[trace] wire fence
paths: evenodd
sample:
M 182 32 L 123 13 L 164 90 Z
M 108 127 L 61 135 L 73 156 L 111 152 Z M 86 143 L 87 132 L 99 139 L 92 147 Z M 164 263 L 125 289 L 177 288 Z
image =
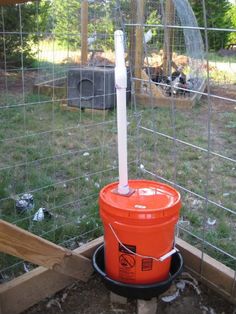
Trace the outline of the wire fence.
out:
M 88 1 L 88 58 L 85 66 L 81 64 L 81 1 L 68 1 L 62 6 L 59 0 L 45 2 L 48 8 L 42 8 L 42 3 L 36 2 L 1 8 L 0 25 L 1 64 L 0 125 L 0 217 L 47 239 L 73 249 L 103 233 L 98 213 L 97 201 L 100 188 L 106 184 L 118 179 L 116 112 L 114 78 L 114 51 L 113 31 L 118 28 L 123 29 L 126 35 L 127 66 L 129 82 L 127 94 L 128 104 L 128 132 L 129 178 L 143 178 L 164 181 L 174 186 L 181 192 L 183 204 L 177 235 L 199 248 L 203 254 L 207 253 L 236 270 L 236 215 L 235 171 L 236 85 L 236 48 L 211 51 L 220 34 L 235 33 L 235 29 L 224 29 L 207 24 L 206 12 L 208 8 L 202 0 L 203 25 L 198 25 L 188 1 Z M 34 266 L 8 255 L 0 254 L 1 283 L 30 270 Z M 30 43 L 35 55 L 29 60 L 26 42 Z M 29 13 L 34 17 L 34 24 L 27 28 L 26 19 Z M 10 12 L 17 22 L 13 28 L 9 21 Z M 16 52 L 14 57 L 13 46 Z

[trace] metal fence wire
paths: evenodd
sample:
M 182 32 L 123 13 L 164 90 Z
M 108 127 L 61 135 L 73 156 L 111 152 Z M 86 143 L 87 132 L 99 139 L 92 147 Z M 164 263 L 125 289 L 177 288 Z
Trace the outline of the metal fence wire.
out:
M 187 0 L 105 1 L 45 1 L 0 7 L 0 87 L 0 218 L 15 224 L 38 235 L 72 249 L 73 249 L 103 233 L 98 213 L 97 201 L 100 188 L 106 184 L 118 179 L 116 112 L 114 80 L 114 30 L 120 28 L 125 32 L 128 78 L 128 162 L 130 178 L 142 178 L 162 181 L 174 186 L 181 192 L 183 204 L 177 230 L 177 235 L 236 271 L 236 167 L 235 163 L 236 117 L 236 49 L 233 44 L 227 49 L 218 49 L 219 38 L 235 33 L 233 28 L 224 29 L 208 24 L 207 13 L 209 9 L 206 3 L 202 0 L 202 25 L 198 24 L 190 4 Z M 4 282 L 30 270 L 34 265 L 1 253 L 0 258 L 0 281 Z M 81 47 L 86 25 L 88 30 L 88 56 L 85 67 Z M 88 16 L 82 14 L 82 6 L 88 2 Z M 79 83 L 85 76 L 89 78 L 83 86 Z

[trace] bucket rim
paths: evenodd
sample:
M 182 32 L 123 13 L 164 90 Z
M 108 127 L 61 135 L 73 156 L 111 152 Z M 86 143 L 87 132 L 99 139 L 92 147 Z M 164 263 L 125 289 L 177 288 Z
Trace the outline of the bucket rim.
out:
M 143 214 L 147 215 L 148 214 L 157 214 L 158 216 L 165 217 L 172 215 L 177 214 L 182 205 L 181 200 L 181 193 L 171 186 L 161 182 L 151 180 L 141 179 L 133 179 L 128 181 L 131 186 L 135 183 L 139 183 L 143 185 L 146 183 L 147 185 L 149 184 L 153 185 L 157 187 L 162 187 L 163 191 L 171 192 L 172 196 L 175 200 L 174 202 L 162 207 L 144 208 L 132 208 L 127 206 L 123 206 L 119 203 L 112 202 L 108 202 L 105 196 L 106 192 L 110 192 L 116 189 L 119 183 L 120 182 L 112 182 L 105 186 L 100 190 L 99 197 L 100 209 L 106 211 L 107 207 L 112 208 L 113 210 L 119 211 L 119 217 L 123 211 L 124 215 L 132 212 L 138 215 Z M 132 199 L 133 193 L 129 196 L 116 194 L 123 200 L 128 200 L 130 196 Z M 116 216 L 114 211 L 113 215 L 114 214 Z

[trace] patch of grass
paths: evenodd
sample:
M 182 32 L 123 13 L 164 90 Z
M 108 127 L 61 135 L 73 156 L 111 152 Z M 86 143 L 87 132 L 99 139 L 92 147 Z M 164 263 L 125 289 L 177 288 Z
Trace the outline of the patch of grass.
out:
M 193 227 L 200 228 L 202 226 L 202 222 L 201 217 L 198 212 L 190 211 L 186 211 L 185 214 L 186 218 L 188 219 L 190 223 Z
M 236 127 L 236 112 L 225 112 L 221 114 L 221 116 L 225 123 L 225 127 L 231 129 L 235 129 Z
M 220 56 L 218 53 L 214 52 L 210 52 L 209 51 L 208 56 L 209 61 L 215 62 L 232 63 L 236 63 L 236 55 L 230 56 Z
M 116 111 L 112 111 L 103 115 L 85 111 L 72 112 L 62 111 L 57 102 L 52 103 L 49 97 L 28 94 L 25 108 L 16 108 L 0 109 L 0 141 L 0 217 L 21 227 L 56 243 L 60 243 L 69 248 L 73 248 L 101 234 L 101 221 L 98 214 L 97 198 L 100 190 L 104 185 L 118 179 Z M 168 138 L 175 135 L 177 139 L 206 148 L 207 143 L 205 118 L 200 104 L 195 108 L 184 111 L 177 110 L 174 117 L 170 108 L 138 109 L 139 116 L 129 107 L 128 112 L 128 142 L 129 178 L 141 177 L 155 179 L 137 167 L 142 163 L 146 170 L 171 181 L 175 180 L 181 186 L 200 195 L 205 195 L 206 183 L 207 153 Z M 206 240 L 234 255 L 235 247 L 236 234 L 229 223 L 236 223 L 235 216 L 230 216 L 210 204 L 206 210 L 204 201 L 198 201 L 187 193 L 183 193 L 183 215 L 190 223 L 189 230 L 201 238 L 204 223 L 204 217 L 208 215 L 217 219 L 217 227 L 206 233 Z M 209 184 L 209 199 L 233 209 L 235 197 L 235 176 L 231 162 L 221 161 L 214 157 L 211 161 L 212 169 Z M 31 212 L 20 214 L 16 211 L 14 197 L 30 191 L 34 196 L 35 208 Z M 36 222 L 32 220 L 34 213 L 41 207 L 48 208 L 53 215 L 52 219 Z M 0 261 L 1 270 L 14 264 L 17 260 L 4 256 Z M 225 125 L 234 121 L 234 115 L 224 113 L 221 122 Z M 10 95 L 3 100 L 9 105 L 17 103 L 16 99 Z M 222 128 L 222 135 L 228 137 L 232 128 Z M 20 273 L 23 269 L 15 265 L 15 271 Z M 236 141 L 236 135 L 230 133 L 232 141 Z M 233 241 L 227 241 L 230 236 Z M 150 132 L 144 128 L 155 131 Z M 195 244 L 196 239 L 191 242 Z
M 214 69 L 209 72 L 210 74 L 210 79 L 213 81 L 220 83 L 231 84 L 235 84 L 236 82 L 235 76 L 234 73 L 220 70 L 218 69 Z

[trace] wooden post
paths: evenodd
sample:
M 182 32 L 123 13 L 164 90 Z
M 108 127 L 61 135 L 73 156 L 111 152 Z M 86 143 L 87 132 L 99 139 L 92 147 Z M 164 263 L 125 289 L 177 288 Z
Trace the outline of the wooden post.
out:
M 132 67 L 130 68 L 134 68 L 135 64 L 135 34 L 136 28 L 135 26 L 131 26 L 130 29 L 130 37 L 129 54 L 129 65 Z M 130 8 L 131 10 L 131 23 L 134 24 L 136 23 L 137 9 L 136 0 L 131 0 Z
M 138 0 L 136 1 L 137 9 L 137 21 L 136 32 L 136 36 L 135 47 L 136 45 L 135 52 L 135 67 L 134 72 L 135 78 L 140 79 L 141 79 L 143 60 L 143 30 L 144 10 L 144 6 L 145 0 Z M 137 81 L 136 80 L 135 85 L 136 93 L 137 91 L 139 92 L 141 88 L 141 81 Z
M 174 32 L 173 28 L 167 27 L 165 26 L 168 25 L 173 25 L 174 23 L 174 6 L 172 0 L 166 0 L 165 10 L 164 27 L 165 25 L 164 32 L 164 43 L 163 64 L 163 75 L 166 76 L 170 75 L 172 71 L 171 72 L 172 64 L 173 42 L 173 36 Z
M 88 60 L 88 0 L 83 0 L 81 4 L 81 62 L 82 64 L 86 64 Z
M 29 1 L 27 0 L 0 0 L 0 5 L 10 5 L 22 3 Z

